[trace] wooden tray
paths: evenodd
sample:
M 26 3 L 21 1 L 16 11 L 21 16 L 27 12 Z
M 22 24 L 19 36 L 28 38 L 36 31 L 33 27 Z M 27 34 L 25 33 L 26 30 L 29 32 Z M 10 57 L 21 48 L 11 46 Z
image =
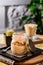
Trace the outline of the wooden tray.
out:
M 11 49 L 10 49 L 4 53 L 3 54 L 2 50 L 8 48 L 6 47 L 2 48 L 0 50 L 0 55 L 1 55 L 5 57 L 9 58 L 16 61 L 24 61 L 24 60 L 32 58 L 37 56 L 40 55 L 43 50 L 36 48 L 36 51 L 34 53 L 30 52 L 28 52 L 25 54 L 20 56 L 13 54 L 12 55 Z

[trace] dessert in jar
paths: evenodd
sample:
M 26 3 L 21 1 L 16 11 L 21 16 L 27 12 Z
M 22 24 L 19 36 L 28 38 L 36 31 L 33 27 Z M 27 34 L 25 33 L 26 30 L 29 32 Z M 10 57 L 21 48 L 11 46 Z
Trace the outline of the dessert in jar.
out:
M 25 24 L 24 27 L 25 27 L 25 31 L 28 37 L 29 36 L 30 37 L 35 36 L 37 28 L 37 24 Z
M 24 34 L 15 33 L 14 35 L 13 33 L 11 45 L 11 50 L 13 54 L 20 54 L 18 55 L 25 54 L 26 53 L 28 48 L 27 45 L 28 43 L 26 39 Z

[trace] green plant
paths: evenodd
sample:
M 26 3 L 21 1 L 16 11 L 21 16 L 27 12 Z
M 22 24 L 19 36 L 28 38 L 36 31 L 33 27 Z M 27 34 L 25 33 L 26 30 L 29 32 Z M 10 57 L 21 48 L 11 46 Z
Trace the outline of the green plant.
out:
M 43 0 L 31 0 L 31 2 L 30 5 L 27 5 L 28 11 L 30 11 L 30 13 L 32 13 L 32 17 L 34 15 L 35 17 L 33 18 L 33 21 L 35 21 L 36 24 L 39 26 L 37 27 L 37 32 L 38 34 L 43 34 L 43 22 L 42 19 L 43 19 Z M 31 16 L 23 16 L 22 20 L 24 21 L 25 20 L 28 18 L 29 21 L 31 19 Z M 28 17 L 30 17 L 28 18 Z M 29 19 L 30 18 L 30 19 Z

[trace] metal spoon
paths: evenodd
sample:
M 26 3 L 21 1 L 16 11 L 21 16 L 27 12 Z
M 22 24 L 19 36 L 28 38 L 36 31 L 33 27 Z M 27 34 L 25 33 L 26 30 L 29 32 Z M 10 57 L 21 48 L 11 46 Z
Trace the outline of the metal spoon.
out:
M 7 48 L 2 50 L 1 52 L 5 53 L 6 52 L 11 48 L 10 46 Z

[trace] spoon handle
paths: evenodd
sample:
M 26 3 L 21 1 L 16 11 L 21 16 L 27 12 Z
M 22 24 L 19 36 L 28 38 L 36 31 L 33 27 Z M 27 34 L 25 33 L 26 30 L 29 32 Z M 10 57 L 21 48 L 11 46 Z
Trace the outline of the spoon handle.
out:
M 11 47 L 10 46 L 7 48 L 2 50 L 2 52 L 4 52 L 8 51 Z

